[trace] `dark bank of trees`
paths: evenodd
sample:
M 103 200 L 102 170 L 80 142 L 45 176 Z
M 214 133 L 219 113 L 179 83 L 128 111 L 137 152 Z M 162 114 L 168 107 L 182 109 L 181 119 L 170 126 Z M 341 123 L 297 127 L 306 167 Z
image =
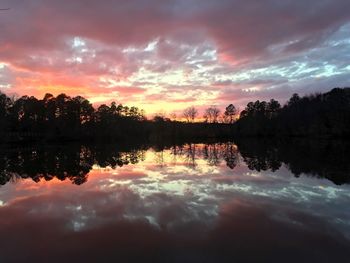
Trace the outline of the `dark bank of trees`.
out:
M 312 136 L 345 137 L 350 136 L 350 88 L 335 88 L 329 92 L 321 94 L 317 94 L 301 97 L 297 94 L 294 94 L 283 107 L 277 101 L 272 99 L 268 102 L 264 101 L 257 101 L 248 103 L 247 107 L 241 112 L 239 120 L 235 124 L 235 134 L 244 136 L 248 135 L 255 136 Z
M 143 111 L 135 107 L 129 107 L 121 105 L 112 102 L 110 106 L 103 104 L 98 109 L 94 109 L 90 102 L 81 96 L 70 97 L 62 93 L 56 97 L 50 94 L 46 94 L 44 98 L 40 100 L 32 96 L 24 96 L 16 100 L 11 99 L 4 94 L 0 94 L 0 121 L 2 137 L 12 141 L 24 139 L 80 139 L 98 137 L 116 137 L 121 138 L 124 134 L 128 134 L 128 136 L 137 135 L 143 132 L 142 127 L 137 126 L 144 118 Z
M 213 124 L 193 123 L 193 121 L 198 114 L 196 109 L 192 108 L 188 110 L 187 122 L 171 121 L 163 116 L 156 116 L 151 120 L 147 120 L 143 111 L 136 107 L 129 107 L 113 102 L 109 105 L 104 104 L 95 109 L 89 101 L 81 96 L 71 97 L 64 94 L 61 94 L 56 97 L 50 94 L 46 94 L 43 99 L 38 99 L 32 96 L 24 96 L 17 99 L 12 99 L 4 94 L 0 93 L 0 133 L 1 137 L 0 141 L 8 141 L 53 140 L 76 140 L 80 141 L 85 140 L 138 140 L 143 141 L 150 140 L 154 141 L 184 138 L 189 138 L 228 137 L 232 136 L 232 127 L 224 124 L 219 124 L 215 120 Z
M 62 94 L 56 97 L 47 93 L 42 100 L 31 96 L 24 96 L 17 99 L 10 98 L 0 92 L 0 141 L 55 140 L 126 140 L 157 141 L 186 139 L 227 138 L 238 136 L 339 136 L 350 136 L 350 88 L 336 88 L 327 93 L 310 95 L 303 97 L 294 94 L 283 107 L 277 100 L 249 102 L 246 107 L 240 114 L 240 118 L 236 121 L 238 112 L 233 104 L 228 105 L 222 114 L 216 106 L 211 106 L 206 109 L 203 116 L 204 122 L 195 121 L 199 114 L 197 109 L 190 107 L 184 110 L 184 122 L 173 120 L 160 115 L 155 116 L 152 120 L 147 120 L 143 111 L 135 107 L 129 107 L 113 102 L 109 105 L 104 104 L 95 109 L 88 100 L 80 96 L 72 97 Z

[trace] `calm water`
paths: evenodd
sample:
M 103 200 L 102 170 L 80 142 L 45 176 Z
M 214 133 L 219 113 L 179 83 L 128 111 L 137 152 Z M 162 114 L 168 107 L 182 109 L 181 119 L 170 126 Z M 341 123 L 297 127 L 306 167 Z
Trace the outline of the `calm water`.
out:
M 92 146 L 70 145 L 66 146 L 4 147 L 0 151 L 0 262 L 200 262 L 350 262 L 350 164 L 348 160 L 350 148 L 345 142 L 309 142 L 302 141 L 282 142 L 247 140 L 233 143 L 185 144 L 181 146 L 156 147 Z

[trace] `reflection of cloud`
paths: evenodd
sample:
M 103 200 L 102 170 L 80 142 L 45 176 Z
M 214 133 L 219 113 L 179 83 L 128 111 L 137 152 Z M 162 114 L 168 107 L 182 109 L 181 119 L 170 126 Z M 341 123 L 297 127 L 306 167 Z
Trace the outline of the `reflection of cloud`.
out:
M 204 206 L 194 208 L 192 196 L 175 196 L 162 193 L 155 193 L 145 198 L 141 198 L 134 192 L 124 187 L 119 187 L 110 192 L 92 191 L 52 193 L 30 197 L 15 201 L 0 209 L 0 243 L 2 250 L 2 262 L 15 261 L 36 261 L 41 260 L 53 262 L 67 261 L 98 261 L 105 260 L 136 262 L 142 260 L 156 262 L 164 262 L 164 257 L 176 262 L 201 262 L 204 256 L 208 262 L 232 262 L 232 260 L 254 262 L 258 259 L 264 261 L 275 261 L 288 254 L 284 262 L 294 262 L 299 258 L 326 263 L 330 255 L 336 262 L 345 259 L 350 245 L 340 232 L 327 223 L 322 217 L 314 216 L 285 202 L 277 204 L 268 199 L 253 199 L 240 197 L 221 199 L 217 214 L 207 214 Z M 208 205 L 214 206 L 218 203 L 208 202 Z M 154 220 L 147 220 L 153 215 Z M 152 224 L 155 219 L 157 225 Z M 289 253 L 293 247 L 293 253 Z
M 255 257 L 272 261 L 290 254 L 293 246 L 293 254 L 285 260 L 295 263 L 296 257 L 320 262 L 327 261 L 330 254 L 333 260 L 342 262 L 349 248 L 350 230 L 348 204 L 350 197 L 349 184 L 338 186 L 325 179 L 304 176 L 297 178 L 284 166 L 275 172 L 267 171 L 250 171 L 235 147 L 231 147 L 237 160 L 236 167 L 231 170 L 222 160 L 217 167 L 205 158 L 216 149 L 227 149 L 226 144 L 217 144 L 206 150 L 204 144 L 160 151 L 148 150 L 144 155 L 145 159 L 136 164 L 125 165 L 116 169 L 93 166 L 88 182 L 79 186 L 56 180 L 35 183 L 30 180 L 22 180 L 2 186 L 0 194 L 0 242 L 2 261 L 41 260 L 47 261 L 76 260 L 94 261 L 103 259 L 125 261 L 151 260 L 164 262 L 164 256 L 176 262 L 197 261 L 202 262 L 203 257 L 210 262 L 231 262 L 235 260 L 257 261 Z M 187 151 L 196 148 L 196 166 L 191 165 L 192 159 L 187 156 Z M 156 157 L 161 155 L 162 166 Z M 223 159 L 224 153 L 215 153 Z M 172 155 L 176 149 L 177 156 Z

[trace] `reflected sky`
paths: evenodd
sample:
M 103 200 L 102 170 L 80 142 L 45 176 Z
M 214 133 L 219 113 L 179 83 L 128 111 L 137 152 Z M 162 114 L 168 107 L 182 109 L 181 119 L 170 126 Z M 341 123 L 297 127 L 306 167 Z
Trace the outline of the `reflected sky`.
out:
M 87 182 L 78 186 L 67 180 L 61 181 L 55 178 L 49 181 L 41 180 L 37 182 L 23 178 L 14 180 L 0 187 L 0 262 L 25 261 L 67 261 L 84 260 L 91 261 L 109 259 L 136 261 L 149 259 L 158 262 L 230 262 L 234 259 L 244 262 L 278 262 L 288 254 L 283 262 L 294 262 L 298 259 L 341 262 L 348 255 L 350 239 L 350 211 L 348 207 L 350 199 L 350 184 L 337 185 L 325 178 L 305 176 L 295 177 L 284 164 L 274 172 L 270 169 L 263 171 L 250 170 L 235 145 L 231 145 L 234 153 L 234 169 L 230 168 L 225 160 L 225 151 L 217 151 L 218 158 L 208 158 L 208 152 L 215 155 L 215 146 L 193 145 L 159 151 L 151 148 L 143 153 L 142 159 L 137 163 L 115 168 L 94 165 L 89 173 Z M 187 154 L 194 151 L 195 155 Z

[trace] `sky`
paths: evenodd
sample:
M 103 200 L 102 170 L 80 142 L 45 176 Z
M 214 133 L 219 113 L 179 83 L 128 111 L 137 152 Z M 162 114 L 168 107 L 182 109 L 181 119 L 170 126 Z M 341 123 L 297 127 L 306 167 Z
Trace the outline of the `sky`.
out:
M 6 94 L 31 95 L 41 98 L 48 92 L 54 94 L 65 93 L 71 96 L 82 95 L 96 105 L 113 102 L 141 107 L 148 113 L 181 111 L 188 106 L 194 106 L 201 110 L 211 105 L 223 108 L 232 103 L 242 110 L 249 101 L 276 99 L 283 103 L 294 93 L 305 94 L 328 91 L 333 88 L 350 86 L 350 0 L 310 0 L 306 1 L 284 0 L 167 0 L 100 0 L 1 0 L 0 8 L 11 8 L 0 12 L 0 90 Z

